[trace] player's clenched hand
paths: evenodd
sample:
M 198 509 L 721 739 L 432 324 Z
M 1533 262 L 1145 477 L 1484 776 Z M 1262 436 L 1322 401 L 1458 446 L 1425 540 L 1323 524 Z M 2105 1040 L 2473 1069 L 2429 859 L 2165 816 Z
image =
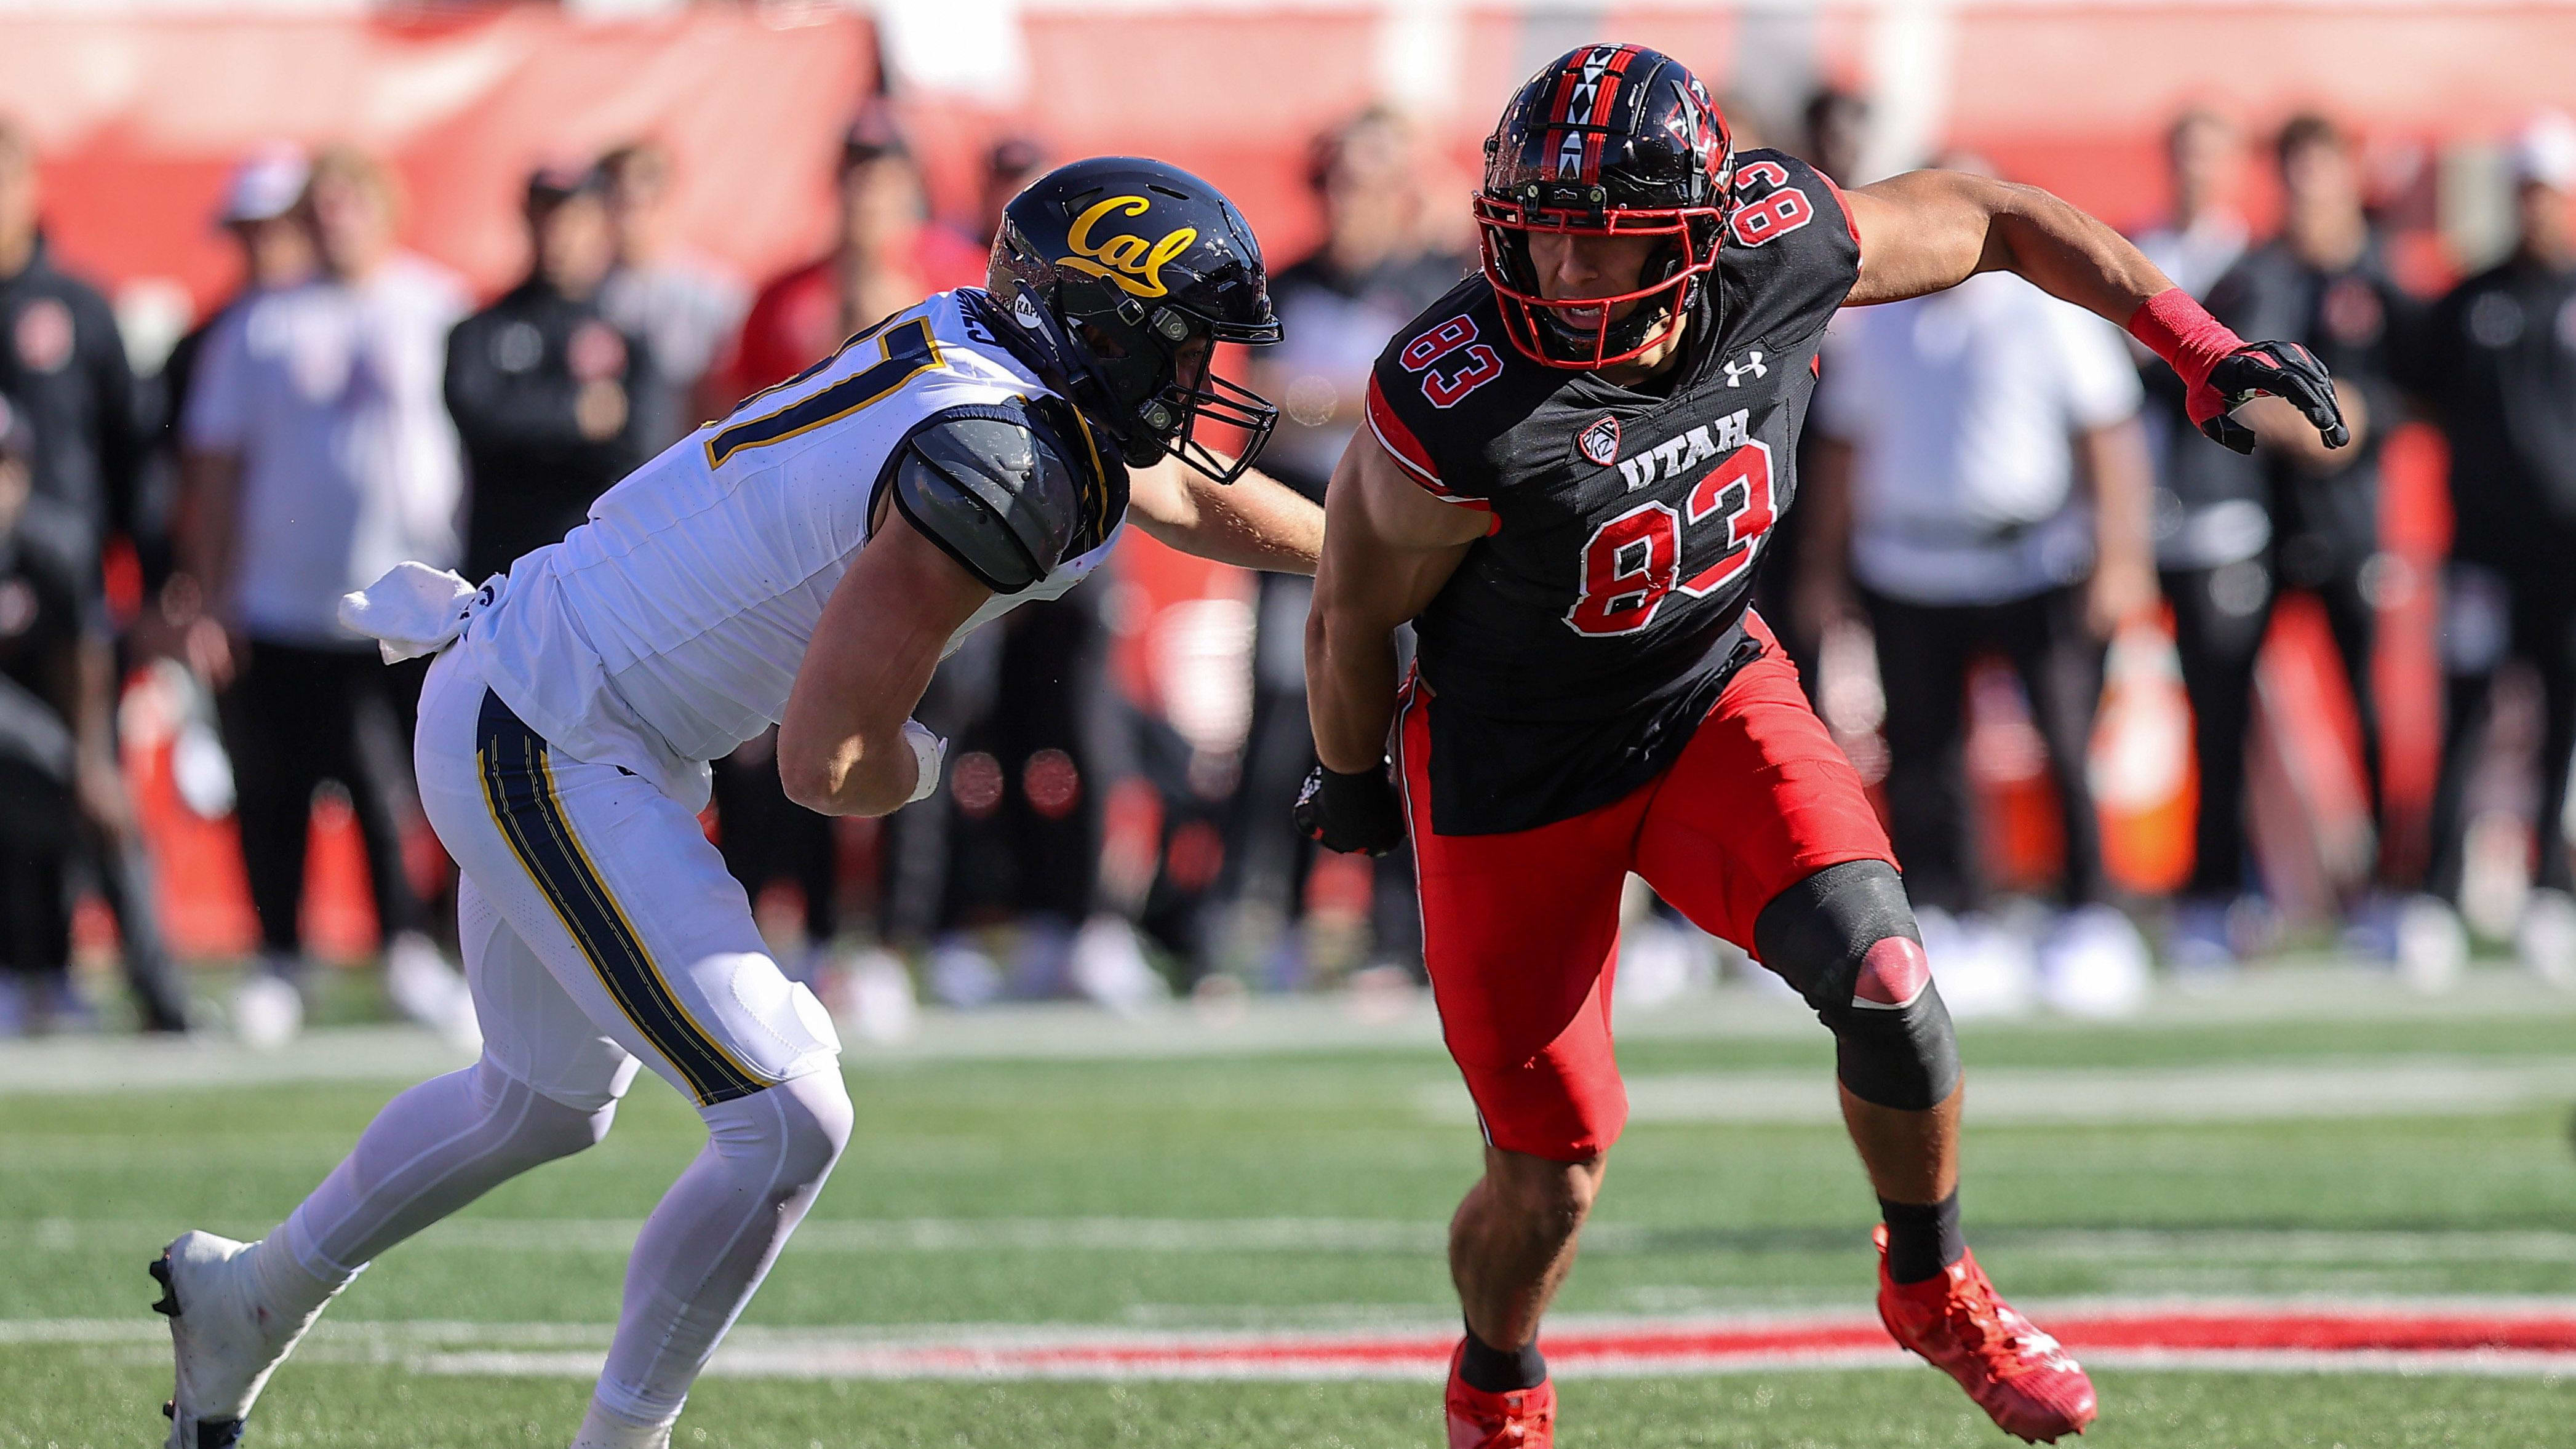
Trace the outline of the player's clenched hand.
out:
M 2317 429 L 2327 448 L 2344 447 L 2351 435 L 2342 417 L 2333 383 L 2323 365 L 2303 345 L 2266 341 L 2239 346 L 2212 366 L 2204 383 L 2191 389 L 2186 401 L 2189 416 L 2206 436 L 2240 453 L 2252 453 L 2258 433 L 2233 417 L 2234 410 L 2258 395 L 2278 396 L 2292 405 Z
M 1404 812 L 1399 798 L 1383 767 L 1346 775 L 1318 765 L 1307 776 L 1293 810 L 1297 826 L 1309 837 L 1332 851 L 1382 856 L 1401 844 L 1405 835 Z

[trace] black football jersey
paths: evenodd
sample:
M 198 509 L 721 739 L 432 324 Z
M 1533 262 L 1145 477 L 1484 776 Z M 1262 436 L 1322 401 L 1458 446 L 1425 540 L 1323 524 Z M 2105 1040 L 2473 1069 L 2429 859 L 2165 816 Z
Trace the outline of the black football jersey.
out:
M 1669 766 L 1754 645 L 1742 628 L 1747 592 L 1772 527 L 1793 499 L 1795 442 L 1813 390 L 1818 341 L 1857 276 L 1859 245 L 1838 193 L 1817 171 L 1781 153 L 1756 149 L 1739 157 L 1734 206 L 1716 270 L 1717 333 L 1688 339 L 1682 373 L 1663 392 L 1638 390 L 1532 361 L 1510 345 L 1487 281 L 1473 276 L 1420 315 L 1378 358 L 1368 390 L 1367 415 L 1376 437 L 1410 477 L 1447 502 L 1488 515 L 1487 532 L 1418 621 L 1420 681 L 1429 693 L 1433 827 L 1441 834 L 1487 834 L 1535 828 L 1616 800 Z

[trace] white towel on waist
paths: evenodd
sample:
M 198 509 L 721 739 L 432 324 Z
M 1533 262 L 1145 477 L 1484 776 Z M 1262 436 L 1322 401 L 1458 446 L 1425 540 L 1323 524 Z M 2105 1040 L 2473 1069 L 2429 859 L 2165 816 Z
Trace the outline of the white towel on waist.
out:
M 343 626 L 377 639 L 384 661 L 389 664 L 437 652 L 456 640 L 474 615 L 493 602 L 501 577 L 479 590 L 455 573 L 409 560 L 397 565 L 365 589 L 343 594 L 336 613 Z

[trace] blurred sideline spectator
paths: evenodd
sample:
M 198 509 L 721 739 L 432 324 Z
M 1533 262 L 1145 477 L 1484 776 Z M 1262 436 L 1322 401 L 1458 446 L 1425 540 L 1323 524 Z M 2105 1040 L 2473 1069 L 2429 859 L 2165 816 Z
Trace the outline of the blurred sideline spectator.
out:
M 2399 420 L 2392 369 L 2414 332 L 2418 306 L 2391 278 L 2381 244 L 2364 211 L 2361 169 L 2352 141 L 2325 116 L 2301 115 L 2284 124 L 2274 147 L 2286 208 L 2281 236 L 2245 254 L 2210 291 L 2210 309 L 2240 335 L 2275 338 L 2307 345 L 2333 374 L 2352 442 L 2330 452 L 2285 403 L 2259 399 L 2239 415 L 2260 434 L 2269 489 L 2274 590 L 2306 590 L 2321 602 L 2344 667 L 2361 735 L 2364 782 L 2374 821 L 2385 841 L 2381 737 L 2374 679 L 2377 615 L 2398 564 L 2379 547 L 2380 458 L 2387 430 Z M 2434 939 L 2402 927 L 2400 908 L 2385 901 L 2365 902 L 2360 923 L 2391 956 L 2398 942 Z
M 920 175 L 908 145 L 886 112 L 873 108 L 855 119 L 845 133 L 838 172 L 838 231 L 832 252 L 765 285 L 747 314 L 729 366 L 727 391 L 737 399 L 774 385 L 835 351 L 850 334 L 937 291 L 984 282 L 984 255 L 952 230 L 931 223 Z M 777 775 L 774 729 L 712 764 L 719 844 L 729 869 L 755 898 L 773 881 L 791 881 L 802 891 L 807 948 L 801 962 L 786 957 L 791 976 L 810 977 L 838 932 L 838 850 L 832 822 L 787 800 Z M 937 699 L 925 700 L 922 716 L 934 729 L 954 730 L 958 720 L 938 718 Z M 901 849 L 902 826 L 890 826 L 890 849 Z
M 306 280 L 314 266 L 311 238 L 295 212 L 309 175 L 309 159 L 301 148 L 283 143 L 261 149 L 243 161 L 229 178 L 216 222 L 235 245 L 241 258 L 241 278 L 235 290 L 175 343 L 160 372 L 162 447 L 174 456 L 180 447 L 180 429 L 204 343 L 225 318 L 252 297 Z M 195 599 L 167 601 L 193 609 Z
M 2515 659 L 2537 672 L 2543 698 L 2541 789 L 2535 820 L 2538 888 L 2527 902 L 2516 940 L 2522 962 L 2555 983 L 2576 986 L 2576 895 L 2564 818 L 2572 753 L 2576 754 L 2576 531 L 2576 209 L 2576 122 L 2554 114 L 2530 125 L 2511 149 L 2518 238 L 2500 263 L 2462 282 L 2434 308 L 2421 347 L 2411 350 L 2412 383 L 2442 428 L 2450 449 L 2454 539 L 2445 592 L 2442 646 L 2449 704 L 2435 808 L 2432 889 L 2456 909 L 2466 867 L 2470 786 L 2479 769 L 2498 674 Z
M 1390 337 L 1459 283 L 1470 268 L 1467 258 L 1423 243 L 1421 139 L 1398 113 L 1379 107 L 1361 113 L 1312 143 L 1307 177 L 1324 210 L 1325 238 L 1315 251 L 1272 275 L 1271 290 L 1284 341 L 1255 355 L 1253 386 L 1281 402 L 1283 416 L 1259 463 L 1266 472 L 1318 502 L 1361 419 L 1366 377 Z M 1233 944 L 1261 952 L 1302 919 L 1307 879 L 1318 849 L 1289 825 L 1291 807 L 1314 758 L 1305 700 L 1304 627 L 1314 587 L 1306 577 L 1260 574 L 1254 653 L 1254 699 L 1241 781 L 1233 802 L 1225 885 Z M 1375 862 L 1370 953 L 1379 961 L 1417 968 L 1421 944 L 1409 852 L 1400 850 Z M 1305 963 L 1290 961 L 1281 984 L 1293 984 Z
M 54 266 L 39 226 L 39 191 L 33 142 L 15 122 L 0 117 L 0 393 L 10 395 L 29 435 L 31 495 L 79 589 L 83 608 L 98 612 L 100 629 L 106 628 L 102 556 L 110 537 L 123 537 L 144 556 L 158 556 L 161 543 L 140 526 L 137 499 L 145 446 L 134 383 L 112 312 L 98 291 Z M 162 947 L 149 865 L 121 794 L 102 781 L 80 795 L 74 858 L 87 866 L 119 926 L 125 971 L 145 1027 L 155 1030 L 184 1030 L 184 1005 Z
M 831 252 L 766 284 L 747 315 L 731 368 L 731 393 L 736 399 L 775 384 L 836 350 L 848 335 L 935 292 L 984 282 L 986 255 L 949 229 L 931 224 L 923 184 L 909 147 L 887 113 L 870 109 L 853 122 L 845 135 L 838 175 L 837 230 Z
M 1155 991 L 1131 921 L 1142 903 L 1103 889 L 1101 863 L 1105 811 L 1111 791 L 1137 774 L 1130 737 L 1139 722 L 1108 680 L 1109 637 L 1101 585 L 1025 606 L 970 639 L 942 666 L 919 713 L 952 737 L 952 788 L 889 821 L 882 935 L 898 945 L 931 947 L 933 991 L 966 1005 L 997 991 L 1033 998 L 1077 992 L 1122 1005 Z M 986 153 L 975 216 L 955 232 L 988 253 L 1005 204 L 1050 165 L 1044 147 L 1029 136 L 1005 136 Z M 1016 958 L 1006 967 L 989 959 L 971 932 L 1014 920 L 1024 927 Z
M 1831 85 L 1820 87 L 1803 107 L 1800 157 L 1823 172 L 1839 186 L 1848 187 L 1863 183 L 1858 171 L 1868 142 L 1871 111 L 1867 97 L 1852 89 Z
M 131 373 L 109 304 L 96 289 L 56 267 L 40 227 L 34 145 L 16 123 L 0 118 L 0 326 L 0 388 L 18 399 L 35 432 L 37 456 L 32 485 L 36 496 L 64 503 L 84 532 L 78 547 L 94 571 L 105 540 L 111 533 L 131 534 L 136 481 L 143 453 Z
M 243 852 L 263 944 L 262 969 L 235 1000 L 236 1023 L 253 1041 L 280 1041 L 301 1025 L 301 922 L 307 834 L 314 791 L 327 779 L 348 789 L 366 848 L 391 993 L 399 1008 L 462 1039 L 474 1033 L 463 982 L 423 932 L 424 914 L 405 871 L 396 819 L 410 798 L 408 741 L 422 667 L 384 667 L 371 645 L 337 625 L 336 601 L 407 558 L 443 565 L 457 560 L 461 473 L 456 436 L 438 393 L 447 334 L 466 309 L 462 285 L 450 272 L 395 248 L 395 199 L 389 174 L 361 152 L 333 148 L 318 155 L 298 208 L 323 272 L 314 279 L 251 298 L 217 327 L 203 348 L 182 429 L 190 527 L 183 560 L 227 630 L 208 658 L 236 767 Z
M 601 288 L 600 307 L 622 332 L 648 342 L 652 365 L 651 386 L 636 389 L 636 411 L 644 421 L 643 450 L 649 457 L 730 407 L 736 399 L 709 394 L 710 372 L 738 332 L 750 300 L 746 284 L 718 264 L 674 244 L 669 235 L 670 155 L 659 142 L 645 139 L 610 150 L 599 161 L 614 238 L 615 265 Z
M 2037 984 L 2055 1006 L 2084 1013 L 2126 1010 L 2144 990 L 2144 943 L 2111 901 L 2086 764 L 2109 634 L 2154 605 L 2155 583 L 2146 535 L 2147 465 L 2137 426 L 2139 383 L 2114 330 L 2012 276 L 1980 276 L 1949 292 L 1851 314 L 1831 362 L 1839 378 L 1812 416 L 1828 442 L 1817 450 L 1806 612 L 1818 630 L 1840 610 L 1844 570 L 1857 581 L 1876 640 L 1885 696 L 1890 830 L 1943 992 L 1963 1014 L 2027 1001 L 2034 965 L 2018 935 L 1987 920 L 1965 760 L 1970 665 L 1987 650 L 2003 654 L 2022 680 L 2060 802 L 2065 854 L 2060 914 L 2038 943 Z
M 1790 659 L 1811 702 L 1820 700 L 1824 685 L 1822 619 L 1811 618 L 1797 606 L 1811 510 L 1788 506 L 1795 498 L 1785 499 L 1757 569 L 1751 604 L 1771 626 Z M 1827 85 L 1813 93 L 1802 111 L 1802 130 L 1793 151 L 1839 186 L 1852 186 L 1870 125 L 1868 101 L 1855 92 Z M 1816 450 L 1826 444 L 1821 432 L 1811 428 L 1799 432 L 1796 477 L 1811 478 Z M 1815 397 L 1819 400 L 1839 385 L 1829 365 L 1834 351 L 1829 345 L 1821 358 Z M 1738 134 L 1734 143 L 1740 152 L 1760 143 Z M 1811 399 L 1811 410 L 1826 404 Z
M 225 317 L 251 296 L 306 280 L 314 266 L 310 236 L 294 214 L 309 174 L 309 158 L 301 147 L 281 143 L 261 148 L 239 164 L 229 178 L 216 223 L 233 242 L 241 258 L 241 278 L 233 293 L 181 337 L 164 361 L 159 376 L 158 445 L 174 465 L 180 445 L 179 428 L 204 342 Z M 164 599 L 165 609 L 195 617 L 199 599 Z
M 526 280 L 457 326 L 447 344 L 444 397 L 466 455 L 468 484 L 463 574 L 474 582 L 505 571 L 523 554 L 556 542 L 585 520 L 591 501 L 649 458 L 652 440 L 667 428 L 653 412 L 661 403 L 652 352 L 644 337 L 623 331 L 606 315 L 601 287 L 614 258 L 605 180 L 596 168 L 538 169 L 527 181 L 524 210 L 530 238 L 531 270 Z
M 0 392 L 0 972 L 0 1037 L 42 1030 L 81 1013 L 69 988 L 70 932 L 68 865 L 81 843 L 83 817 L 119 831 L 130 830 L 130 812 L 116 758 L 111 719 L 114 674 L 112 647 L 90 578 L 97 560 L 86 550 L 82 519 L 59 500 L 36 496 L 33 485 L 40 448 L 30 418 Z M 149 1028 L 180 1029 L 177 1025 L 147 1021 Z
M 962 229 L 967 240 L 980 254 L 988 253 L 998 233 L 1003 210 L 1014 197 L 1048 168 L 1050 159 L 1046 148 L 1032 137 L 1012 135 L 997 140 L 987 151 L 978 196 L 978 208 L 972 229 Z
M 2149 400 L 2143 419 L 2157 474 L 2152 524 L 2162 585 L 2173 611 L 2176 649 L 2193 716 L 2198 788 L 2193 870 L 2175 907 L 2167 955 L 2182 970 L 2224 968 L 2258 935 L 2248 862 L 2246 767 L 2256 661 L 2270 619 L 2272 523 L 2263 461 L 2208 444 L 2185 415 L 2183 383 L 2170 369 L 2133 347 Z M 2168 131 L 2166 153 L 2173 190 L 2172 215 L 2137 235 L 2137 244 L 2175 283 L 2202 300 L 2244 253 L 2250 232 L 2234 204 L 2242 173 L 2244 139 L 2229 118 L 2207 108 L 2183 112 Z

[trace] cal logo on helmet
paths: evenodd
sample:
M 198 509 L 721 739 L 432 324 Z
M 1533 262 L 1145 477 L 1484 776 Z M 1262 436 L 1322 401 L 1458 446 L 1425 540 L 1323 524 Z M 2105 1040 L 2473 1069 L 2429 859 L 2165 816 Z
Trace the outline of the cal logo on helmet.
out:
M 1112 214 L 1141 218 L 1152 206 L 1143 196 L 1123 195 L 1104 199 L 1083 210 L 1066 237 L 1074 255 L 1059 259 L 1059 264 L 1112 282 L 1137 297 L 1159 298 L 1168 294 L 1160 275 L 1162 267 L 1186 251 L 1200 236 L 1196 227 L 1182 226 L 1151 242 L 1132 232 L 1122 232 L 1104 239 L 1094 239 L 1094 231 Z

